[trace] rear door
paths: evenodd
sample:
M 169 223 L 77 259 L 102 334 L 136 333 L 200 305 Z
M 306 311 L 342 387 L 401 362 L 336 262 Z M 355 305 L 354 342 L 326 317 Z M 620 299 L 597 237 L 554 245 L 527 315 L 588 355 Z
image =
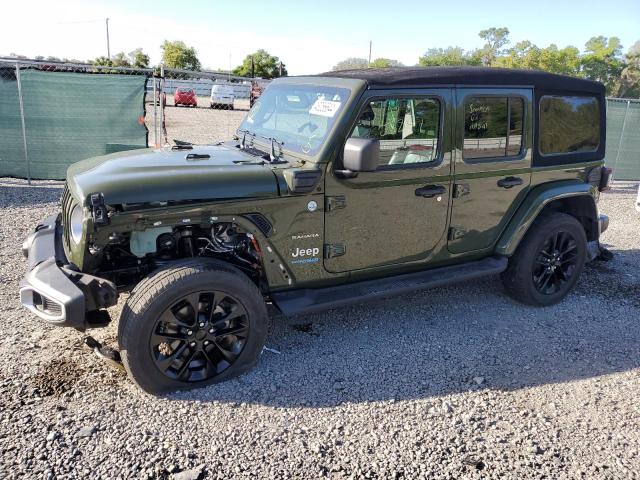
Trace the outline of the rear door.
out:
M 326 177 L 325 250 L 325 268 L 332 273 L 402 265 L 427 260 L 435 248 L 442 245 L 445 238 L 450 195 L 451 167 L 451 122 L 446 122 L 444 118 L 451 118 L 451 89 L 410 89 L 412 90 L 369 91 L 361 101 L 358 117 L 345 138 L 374 138 L 380 141 L 380 162 L 377 170 L 370 172 L 359 172 L 355 178 L 341 178 L 334 173 L 334 164 Z
M 487 249 L 493 246 L 528 190 L 531 181 L 532 89 L 458 88 L 456 92 L 456 148 L 451 219 L 448 235 L 448 250 L 455 254 Z

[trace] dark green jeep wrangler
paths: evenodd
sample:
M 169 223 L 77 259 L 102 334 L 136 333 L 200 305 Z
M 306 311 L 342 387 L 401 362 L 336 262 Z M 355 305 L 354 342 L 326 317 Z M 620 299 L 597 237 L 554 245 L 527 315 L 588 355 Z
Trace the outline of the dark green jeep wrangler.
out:
M 206 146 L 185 145 L 111 155 L 79 162 L 69 168 L 60 213 L 45 219 L 23 245 L 29 269 L 19 291 L 25 307 L 52 324 L 84 330 L 106 325 L 120 292 L 131 292 L 119 321 L 119 352 L 130 377 L 148 393 L 200 386 L 230 378 L 255 365 L 263 349 L 269 326 L 268 302 L 289 316 L 500 273 L 508 293 L 524 303 L 543 306 L 558 302 L 573 289 L 586 263 L 600 253 L 599 238 L 609 222 L 596 208 L 599 192 L 607 188 L 610 171 L 602 167 L 605 149 L 605 91 L 600 83 L 539 72 L 476 68 L 405 68 L 332 72 L 324 75 L 274 80 L 240 124 L 235 140 Z

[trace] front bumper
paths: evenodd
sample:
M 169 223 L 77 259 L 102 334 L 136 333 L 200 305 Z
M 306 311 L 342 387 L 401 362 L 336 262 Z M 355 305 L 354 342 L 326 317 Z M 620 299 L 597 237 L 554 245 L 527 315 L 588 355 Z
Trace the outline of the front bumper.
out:
M 22 305 L 41 318 L 55 325 L 73 327 L 80 330 L 105 325 L 110 319 L 104 308 L 115 305 L 118 295 L 115 284 L 107 280 L 76 271 L 73 266 L 68 264 L 62 245 L 62 228 L 59 222 L 59 215 L 53 215 L 46 218 L 25 241 L 23 245 L 23 253 L 28 260 L 28 271 L 20 285 L 20 296 Z

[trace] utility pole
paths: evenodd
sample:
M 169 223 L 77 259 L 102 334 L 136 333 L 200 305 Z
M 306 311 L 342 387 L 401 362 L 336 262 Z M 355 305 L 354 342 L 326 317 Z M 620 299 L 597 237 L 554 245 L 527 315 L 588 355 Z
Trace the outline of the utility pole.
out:
M 106 18 L 106 29 L 107 49 L 107 54 L 108 52 L 107 58 L 111 58 L 110 52 L 110 48 L 109 29 L 109 18 Z
M 371 64 L 371 60 L 372 46 L 372 42 L 370 39 L 369 46 L 369 51 L 368 62 L 368 66 L 372 65 Z

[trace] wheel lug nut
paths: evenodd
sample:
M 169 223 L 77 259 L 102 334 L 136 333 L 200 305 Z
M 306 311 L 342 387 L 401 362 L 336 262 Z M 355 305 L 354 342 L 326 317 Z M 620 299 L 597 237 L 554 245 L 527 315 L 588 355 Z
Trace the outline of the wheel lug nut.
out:
M 204 343 L 205 347 L 207 345 L 209 345 L 209 341 L 205 341 Z
M 214 329 L 212 327 L 210 330 L 209 328 L 209 333 L 213 334 L 214 333 Z
M 202 328 L 206 325 L 204 324 L 206 323 L 202 322 L 200 323 L 199 324 L 200 328 Z
M 191 347 L 195 347 L 196 346 L 196 342 L 191 342 L 190 345 Z
M 188 330 L 187 333 L 188 335 L 192 335 L 193 333 L 193 331 L 192 330 Z

